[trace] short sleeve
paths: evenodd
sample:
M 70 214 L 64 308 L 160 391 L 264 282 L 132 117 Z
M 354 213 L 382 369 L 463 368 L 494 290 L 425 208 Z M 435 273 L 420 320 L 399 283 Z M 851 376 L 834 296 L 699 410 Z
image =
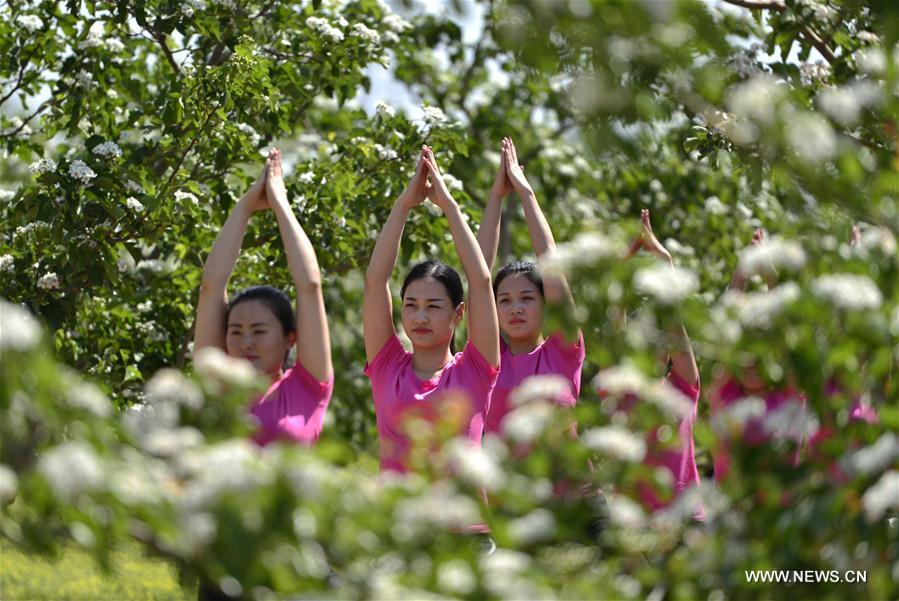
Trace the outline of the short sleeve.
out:
M 461 359 L 458 366 L 464 366 L 477 376 L 477 378 L 485 384 L 491 387 L 493 386 L 499 373 L 499 369 L 491 365 L 483 356 L 473 343 L 468 341 L 461 354 Z
M 397 336 L 393 335 L 388 339 L 372 361 L 365 366 L 364 373 L 372 380 L 376 379 L 388 368 L 404 358 L 407 352 Z
M 285 378 L 295 383 L 311 398 L 316 399 L 321 403 L 326 403 L 330 400 L 333 391 L 334 377 L 333 371 L 328 380 L 324 381 L 318 381 L 302 364 L 298 358 L 289 375 Z

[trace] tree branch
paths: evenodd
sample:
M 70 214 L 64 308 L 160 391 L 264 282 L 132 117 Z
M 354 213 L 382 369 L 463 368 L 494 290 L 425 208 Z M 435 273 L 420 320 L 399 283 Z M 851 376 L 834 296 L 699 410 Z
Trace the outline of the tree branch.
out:
M 50 106 L 55 105 L 56 100 L 51 98 L 43 102 L 33 113 L 23 120 L 22 124 L 10 132 L 4 133 L 0 137 L 5 138 L 10 138 L 16 136 L 21 131 L 22 131 L 29 122 L 40 113 Z
M 786 6 L 781 0 L 722 0 L 729 4 L 738 6 L 752 10 L 775 10 L 779 12 L 785 10 Z
M 181 70 L 166 42 L 164 36 L 159 33 L 153 32 L 153 36 L 155 40 L 161 48 L 167 60 L 178 75 L 181 75 Z

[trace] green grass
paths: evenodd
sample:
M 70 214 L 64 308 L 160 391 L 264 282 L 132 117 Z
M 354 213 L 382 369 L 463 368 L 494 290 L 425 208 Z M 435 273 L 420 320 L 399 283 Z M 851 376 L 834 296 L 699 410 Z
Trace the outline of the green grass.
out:
M 112 553 L 112 570 L 105 575 L 88 553 L 74 546 L 65 547 L 56 559 L 23 553 L 8 541 L 0 540 L 0 597 L 3 601 L 46 600 L 99 600 L 120 601 L 161 599 L 170 600 L 196 600 L 196 587 L 182 588 L 179 584 L 175 568 L 165 561 L 146 557 L 138 544 L 131 542 L 123 543 Z

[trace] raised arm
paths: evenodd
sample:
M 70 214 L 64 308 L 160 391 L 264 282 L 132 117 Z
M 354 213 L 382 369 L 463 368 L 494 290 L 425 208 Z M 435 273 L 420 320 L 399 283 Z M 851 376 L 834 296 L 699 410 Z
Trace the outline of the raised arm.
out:
M 492 271 L 497 255 L 501 221 L 502 201 L 512 190 L 512 185 L 507 176 L 505 156 L 507 152 L 508 138 L 504 138 L 501 147 L 500 163 L 483 213 L 482 220 L 477 233 L 477 241 L 489 270 Z
M 236 264 L 249 220 L 252 213 L 268 208 L 265 190 L 266 169 L 238 202 L 226 220 L 217 237 L 204 266 L 197 310 L 194 339 L 194 352 L 206 347 L 215 347 L 225 350 L 225 326 L 224 321 L 227 303 L 227 284 Z
M 389 281 L 395 266 L 406 219 L 410 210 L 421 203 L 427 197 L 428 189 L 427 168 L 423 160 L 424 146 L 415 172 L 406 189 L 395 202 L 375 245 L 365 276 L 363 311 L 363 321 L 364 339 L 367 361 L 371 363 L 384 345 L 395 333 L 393 322 L 392 303 Z
M 459 258 L 469 284 L 469 339 L 482 356 L 494 367 L 498 367 L 500 359 L 499 328 L 489 270 L 475 238 L 468 226 L 458 205 L 451 195 L 442 178 L 431 149 L 427 147 L 424 156 L 432 182 L 429 197 L 446 215 Z
M 538 203 L 532 187 L 524 175 L 522 166 L 518 162 L 517 152 L 513 141 L 509 138 L 506 156 L 506 168 L 508 177 L 521 201 L 533 249 L 538 258 L 555 249 L 555 243 L 551 229 Z M 546 300 L 550 303 L 564 303 L 573 307 L 573 299 L 566 278 L 562 275 L 544 274 L 544 293 Z
M 748 278 L 743 272 L 739 263 L 738 264 L 727 288 L 741 291 L 745 290 Z M 751 246 L 756 246 L 763 243 L 765 237 L 764 230 L 757 228 L 754 232 L 751 241 Z
M 668 352 L 672 363 L 672 369 L 678 376 L 691 386 L 698 386 L 700 376 L 691 344 L 683 324 L 678 324 L 669 334 Z M 642 209 L 641 214 L 641 232 L 631 245 L 627 256 L 630 257 L 642 248 L 668 264 L 672 270 L 676 269 L 671 255 L 655 236 L 651 227 L 649 209 Z
M 321 275 L 314 248 L 290 207 L 283 178 L 280 150 L 272 149 L 267 160 L 266 195 L 277 220 L 291 275 L 297 294 L 297 356 L 302 366 L 318 381 L 328 381 L 333 373 L 329 331 L 322 291 Z

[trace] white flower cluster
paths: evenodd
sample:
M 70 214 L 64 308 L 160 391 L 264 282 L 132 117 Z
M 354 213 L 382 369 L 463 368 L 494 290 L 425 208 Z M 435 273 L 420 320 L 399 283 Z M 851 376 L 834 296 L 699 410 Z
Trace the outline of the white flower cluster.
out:
M 540 269 L 547 273 L 565 273 L 569 270 L 579 266 L 585 266 L 594 264 L 602 260 L 617 257 L 621 252 L 621 246 L 616 242 L 596 232 L 590 233 L 577 234 L 570 242 L 559 244 L 553 252 L 545 253 L 539 260 Z
M 127 208 L 135 212 L 142 212 L 145 208 L 143 204 L 133 197 L 126 197 L 126 204 Z
M 83 493 L 99 488 L 105 482 L 105 472 L 100 458 L 94 449 L 86 443 L 81 441 L 70 441 L 57 446 L 49 450 L 39 459 L 38 470 L 45 478 L 57 497 L 66 500 L 73 500 Z
M 344 33 L 339 29 L 330 24 L 327 19 L 319 17 L 308 17 L 305 22 L 308 27 L 319 32 L 325 37 L 330 39 L 335 42 L 340 42 L 344 40 Z
M 450 442 L 447 451 L 449 463 L 454 472 L 464 481 L 478 488 L 490 491 L 500 490 L 505 484 L 505 473 L 495 458 L 482 447 L 473 445 L 468 439 L 457 438 Z
M 195 206 L 199 206 L 199 200 L 193 193 L 181 190 L 179 190 L 174 192 L 174 198 L 180 202 L 187 201 L 191 202 Z
M 857 123 L 862 111 L 867 108 L 879 105 L 883 99 L 882 91 L 874 82 L 864 80 L 854 82 L 845 86 L 826 89 L 817 95 L 816 100 L 817 104 L 825 113 L 843 126 L 850 126 Z
M 440 565 L 437 571 L 437 586 L 454 597 L 468 595 L 474 591 L 477 581 L 470 567 L 465 561 L 458 559 L 454 559 Z
M 194 365 L 197 372 L 203 377 L 239 386 L 252 386 L 257 380 L 258 376 L 256 370 L 251 363 L 242 359 L 236 359 L 229 356 L 219 349 L 212 347 L 206 347 L 196 353 L 194 359 Z
M 118 53 L 122 52 L 126 48 L 124 44 L 119 39 L 115 38 L 110 38 L 105 41 L 105 46 L 107 50 L 113 53 Z
M 882 294 L 874 281 L 869 277 L 864 275 L 840 273 L 820 276 L 811 282 L 811 289 L 813 293 L 837 307 L 849 310 L 874 310 L 880 307 L 883 299 Z
M 121 149 L 115 142 L 107 141 L 95 146 L 92 151 L 96 155 L 109 159 L 121 157 L 123 153 Z
M 663 379 L 648 378 L 643 372 L 630 364 L 610 367 L 600 371 L 592 382 L 595 389 L 611 396 L 620 397 L 631 395 L 654 404 L 667 415 L 677 421 L 693 413 L 693 402 L 676 388 Z
M 31 174 L 38 174 L 49 173 L 55 171 L 57 167 L 57 163 L 50 159 L 41 159 L 34 162 L 29 165 L 28 169 Z
M 104 37 L 103 26 L 101 22 L 94 22 L 91 26 L 85 38 L 78 45 L 78 49 L 82 50 L 100 47 L 104 47 Z
M 529 545 L 549 539 L 554 536 L 557 526 L 554 514 L 545 508 L 537 508 L 520 518 L 512 520 L 509 524 L 508 535 L 519 545 Z
M 404 499 L 397 504 L 394 513 L 393 523 L 403 525 L 404 529 L 408 529 L 408 537 L 412 539 L 429 531 L 433 528 L 442 529 L 452 528 L 460 529 L 472 526 L 481 521 L 480 513 L 474 500 L 467 496 L 457 493 L 453 484 L 447 481 L 441 481 L 436 483 L 421 495 Z
M 381 160 L 394 160 L 398 158 L 398 153 L 394 150 L 390 148 L 380 144 L 375 144 L 374 148 L 378 155 Z
M 633 285 L 638 292 L 651 296 L 659 303 L 665 305 L 674 305 L 684 300 L 698 290 L 698 276 L 690 269 L 675 269 L 663 262 L 655 265 L 639 269 L 635 274 L 633 280 Z
M 14 257 L 9 254 L 0 255 L 0 273 L 5 272 L 12 273 L 14 270 Z
M 308 185 L 313 184 L 315 180 L 315 175 L 313 171 L 308 171 L 298 175 L 297 179 L 300 183 Z
M 379 45 L 381 40 L 380 34 L 374 30 L 361 23 L 357 23 L 353 25 L 353 30 L 352 35 L 361 39 L 367 43 L 373 45 Z
M 878 47 L 867 47 L 857 51 L 853 56 L 860 72 L 871 75 L 882 75 L 885 71 L 887 67 L 887 59 L 886 55 L 882 49 Z
M 444 182 L 449 190 L 462 190 L 463 186 L 462 182 L 458 178 L 447 172 L 442 173 L 442 178 Z
M 70 406 L 83 409 L 103 419 L 112 415 L 112 406 L 109 400 L 103 392 L 96 386 L 87 382 L 78 381 L 66 388 L 65 399 Z
M 392 118 L 396 116 L 396 111 L 393 107 L 382 101 L 378 101 L 375 106 L 377 114 L 381 115 L 387 118 Z
M 763 417 L 766 411 L 766 406 L 763 399 L 754 396 L 750 396 L 739 399 L 724 410 L 713 414 L 711 424 L 713 431 L 722 438 L 740 438 L 750 421 Z
M 18 15 L 15 20 L 16 25 L 26 30 L 30 33 L 34 33 L 43 28 L 45 23 L 36 15 Z
M 773 120 L 777 106 L 785 95 L 785 90 L 774 77 L 766 74 L 759 74 L 730 89 L 726 102 L 729 110 L 738 118 L 748 119 L 759 123 L 770 124 Z
M 862 448 L 855 451 L 843 460 L 845 469 L 852 474 L 865 476 L 878 473 L 890 466 L 899 456 L 899 437 L 891 432 L 882 435 L 871 445 Z
M 740 78 L 745 79 L 761 72 L 758 65 L 757 58 L 758 52 L 764 48 L 761 43 L 755 43 L 747 48 L 740 48 L 732 55 L 728 61 L 729 65 Z
M 548 598 L 552 596 L 547 593 L 539 594 L 528 582 L 526 576 L 530 567 L 531 559 L 526 553 L 504 549 L 497 549 L 494 553 L 481 555 L 479 566 L 482 574 L 482 582 L 492 596 L 504 599 L 527 599 Z
M 566 379 L 556 374 L 528 376 L 511 392 L 509 399 L 512 405 L 517 407 L 530 403 L 540 401 L 553 402 L 564 397 L 565 393 L 570 393 L 570 386 Z
M 202 408 L 204 400 L 201 390 L 190 380 L 183 375 L 181 371 L 171 368 L 163 368 L 156 372 L 145 386 L 146 397 L 151 402 L 158 404 L 169 403 L 196 411 Z
M 516 408 L 507 415 L 502 424 L 503 434 L 510 440 L 520 443 L 528 443 L 537 439 L 546 429 L 558 413 L 551 403 L 540 401 L 526 403 Z
M 876 484 L 869 488 L 864 494 L 862 498 L 862 502 L 868 521 L 873 522 L 878 520 L 890 509 L 899 510 L 899 471 L 894 470 L 890 470 L 881 477 Z
M 183 508 L 191 512 L 208 507 L 224 494 L 233 493 L 248 493 L 269 480 L 271 466 L 264 461 L 262 456 L 264 452 L 248 439 L 234 439 L 189 451 L 180 457 L 180 472 L 188 477 L 180 499 Z
M 581 439 L 583 443 L 587 448 L 623 461 L 639 462 L 644 459 L 646 452 L 646 444 L 642 437 L 635 434 L 625 427 L 617 425 L 592 428 L 584 433 Z
M 828 78 L 831 74 L 831 69 L 829 65 L 821 61 L 813 63 L 804 62 L 799 64 L 800 78 L 804 85 L 812 85 Z
M 69 172 L 70 177 L 79 181 L 85 186 L 90 185 L 91 180 L 98 175 L 83 161 L 79 159 L 76 159 L 70 164 L 68 174 Z
M 36 220 L 38 221 L 30 222 L 23 226 L 18 226 L 14 232 L 14 236 L 18 238 L 29 234 L 33 231 L 40 229 L 45 229 L 50 227 L 48 223 L 40 220 Z
M 607 498 L 610 519 L 612 523 L 619 527 L 634 529 L 639 529 L 646 525 L 647 520 L 645 513 L 639 504 L 622 494 L 614 494 Z
M 739 263 L 738 268 L 744 276 L 749 277 L 754 275 L 767 276 L 777 275 L 780 268 L 798 272 L 806 263 L 806 255 L 799 243 L 795 241 L 772 237 L 758 244 L 750 246 L 739 253 Z
M 206 4 L 204 0 L 185 0 L 181 5 L 181 12 L 186 16 L 190 17 L 194 15 L 195 11 L 202 11 L 206 9 Z
M 794 150 L 801 160 L 811 163 L 819 163 L 833 158 L 837 151 L 837 139 L 832 127 L 825 118 L 818 114 L 806 111 L 802 111 L 791 116 L 786 127 L 786 142 Z
M 32 348 L 39 340 L 41 336 L 41 327 L 35 318 L 25 309 L 18 305 L 10 303 L 0 298 L 0 350 L 5 351 L 11 350 L 18 351 L 26 351 Z
M 382 25 L 387 29 L 397 34 L 412 28 L 412 24 L 410 23 L 402 17 L 396 14 L 391 14 L 383 18 Z
M 144 190 L 141 185 L 134 181 L 129 179 L 125 182 L 124 186 L 126 190 L 132 193 L 139 194 L 143 194 Z
M 12 502 L 17 495 L 18 489 L 18 478 L 14 471 L 4 464 L 0 464 L 0 505 L 5 505 Z
M 748 293 L 736 290 L 728 290 L 722 298 L 722 306 L 727 307 L 734 307 L 737 313 L 737 317 L 740 323 L 750 328 L 769 329 L 777 318 L 789 305 L 801 297 L 799 286 L 794 282 L 786 282 L 767 291 L 763 291 Z
M 237 130 L 249 137 L 251 145 L 255 147 L 261 143 L 261 136 L 249 124 L 239 123 L 235 125 Z
M 54 290 L 60 288 L 60 280 L 55 272 L 48 272 L 39 278 L 37 282 L 37 286 L 42 289 L 49 290 Z
M 767 434 L 774 439 L 783 439 L 794 440 L 798 442 L 811 437 L 818 432 L 819 422 L 816 415 L 809 411 L 801 402 L 786 402 L 773 411 L 766 413 L 762 425 Z
M 704 203 L 705 211 L 710 214 L 719 215 L 724 215 L 729 211 L 717 196 L 711 196 L 706 198 Z
M 425 122 L 431 125 L 442 125 L 448 123 L 449 119 L 441 108 L 432 106 L 422 106 L 423 115 L 424 115 Z

